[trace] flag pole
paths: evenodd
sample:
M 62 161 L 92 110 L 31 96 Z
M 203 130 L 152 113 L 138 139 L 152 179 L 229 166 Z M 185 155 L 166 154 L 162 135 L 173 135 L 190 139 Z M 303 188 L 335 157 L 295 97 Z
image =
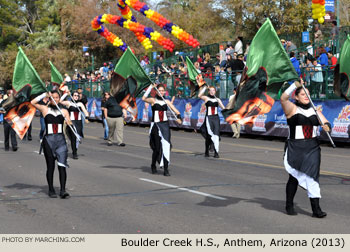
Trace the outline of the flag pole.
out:
M 311 104 L 315 112 L 319 122 L 323 127 L 325 125 L 322 121 L 317 112 L 317 110 L 313 102 L 304 85 L 301 82 L 301 85 Z M 330 135 L 328 131 L 325 131 L 329 140 L 330 140 L 330 144 L 331 143 L 333 148 L 336 148 L 336 146 L 333 141 L 333 140 Z

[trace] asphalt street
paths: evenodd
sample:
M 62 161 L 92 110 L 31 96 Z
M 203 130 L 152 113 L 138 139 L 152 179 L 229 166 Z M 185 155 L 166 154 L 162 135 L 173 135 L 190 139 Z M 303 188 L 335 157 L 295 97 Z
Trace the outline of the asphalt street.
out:
M 311 207 L 305 190 L 299 188 L 295 198 L 297 216 L 289 216 L 285 214 L 285 185 L 289 176 L 283 166 L 283 154 L 284 142 L 280 140 L 269 140 L 242 136 L 239 140 L 223 135 L 220 145 L 220 159 L 204 158 L 204 140 L 199 133 L 172 130 L 172 141 L 173 147 L 171 155 L 170 177 L 164 177 L 161 170 L 155 175 L 150 174 L 151 152 L 149 146 L 148 127 L 125 126 L 124 133 L 125 147 L 109 146 L 103 138 L 102 124 L 96 122 L 85 125 L 85 138 L 78 151 L 79 159 L 73 160 L 69 149 L 69 163 L 67 187 L 71 197 L 67 199 L 52 199 L 47 196 L 46 168 L 44 156 L 38 154 L 39 146 L 39 120 L 35 117 L 33 127 L 33 141 L 19 141 L 17 152 L 5 152 L 3 145 L 4 138 L 2 124 L 0 130 L 0 233 L 18 234 L 74 233 L 99 234 L 104 233 L 131 234 L 212 233 L 216 234 L 229 233 L 280 233 L 297 234 L 336 233 L 350 233 L 350 147 L 343 147 L 334 149 L 327 146 L 322 146 L 321 176 L 320 181 L 322 198 L 320 202 L 322 209 L 329 215 L 323 219 L 311 218 Z M 56 168 L 55 175 L 55 188 L 59 191 L 58 172 Z

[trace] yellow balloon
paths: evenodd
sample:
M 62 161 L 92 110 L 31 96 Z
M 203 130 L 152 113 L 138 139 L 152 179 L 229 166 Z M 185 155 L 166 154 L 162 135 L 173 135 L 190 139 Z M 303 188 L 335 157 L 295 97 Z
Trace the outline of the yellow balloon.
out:
M 323 17 L 319 17 L 321 18 L 318 18 L 318 22 L 321 24 L 325 23 L 324 22 L 324 18 Z

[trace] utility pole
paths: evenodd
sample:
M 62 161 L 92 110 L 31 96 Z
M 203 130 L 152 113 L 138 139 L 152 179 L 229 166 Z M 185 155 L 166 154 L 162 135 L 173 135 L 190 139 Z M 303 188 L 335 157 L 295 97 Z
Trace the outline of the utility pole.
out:
M 92 53 L 92 68 L 91 72 L 94 73 L 94 56 Z

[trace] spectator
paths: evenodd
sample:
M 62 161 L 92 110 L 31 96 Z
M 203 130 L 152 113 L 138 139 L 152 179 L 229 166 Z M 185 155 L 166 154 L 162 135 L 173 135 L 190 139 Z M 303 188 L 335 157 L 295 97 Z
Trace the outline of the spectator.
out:
M 311 88 L 312 92 L 311 93 L 313 98 L 319 98 L 321 88 L 323 84 L 323 78 L 322 69 L 321 65 L 317 62 L 317 59 L 313 59 L 313 71 L 311 74 Z
M 215 86 L 219 86 L 220 84 L 220 71 L 221 73 L 220 65 L 216 64 L 218 65 L 215 65 L 214 77 L 215 85 Z
M 328 76 L 333 78 L 334 74 L 334 70 L 337 63 L 337 58 L 330 52 L 328 52 L 327 55 L 329 60 L 330 70 L 328 72 Z
M 313 59 L 309 57 L 307 57 L 306 60 L 306 64 L 305 68 L 306 72 L 305 73 L 305 77 L 307 85 L 310 85 L 311 81 L 311 74 L 313 74 L 313 66 L 314 68 L 313 62 L 312 64 Z
M 235 51 L 233 48 L 232 44 L 233 43 L 229 42 L 227 44 L 226 52 L 225 50 L 227 56 L 230 55 L 233 57 L 233 55 Z
M 0 110 L 0 124 L 2 124 L 3 120 L 3 112 L 2 114 Z M 4 99 L 3 100 L 3 95 L 4 94 L 0 93 L 0 105 Z
M 107 100 L 108 100 L 110 96 L 109 92 L 104 92 L 103 97 L 101 101 L 102 118 L 104 129 L 104 140 L 107 140 L 108 138 L 109 131 L 107 121 L 105 117 L 104 111 L 105 109 L 105 104 Z
M 64 74 L 65 78 L 64 81 L 67 82 L 71 82 L 71 80 L 70 76 L 66 73 Z
M 236 41 L 237 41 L 235 45 L 234 52 L 236 52 L 238 54 L 243 54 L 243 41 L 242 43 L 243 38 L 238 36 L 236 39 Z
M 124 122 L 123 115 L 125 119 L 127 115 L 126 110 L 121 107 L 117 101 L 115 97 L 110 96 L 104 105 L 104 115 L 107 120 L 108 128 L 109 128 L 108 139 L 108 146 L 112 146 L 113 145 L 114 135 L 116 131 L 117 141 L 117 145 L 123 147 L 126 145 L 123 141 L 123 132 Z
M 338 39 L 339 41 L 339 27 L 337 25 L 337 21 L 332 21 L 332 28 L 331 32 L 332 36 L 332 43 L 331 41 L 332 47 L 332 52 L 336 52 L 336 47 L 338 43 L 339 45 Z
M 317 23 L 315 26 L 314 41 L 316 43 L 320 43 L 323 39 L 323 35 L 321 29 L 320 31 L 319 26 Z
M 330 69 L 334 69 L 337 63 L 337 58 L 330 52 L 327 53 L 327 54 L 329 61 L 329 65 L 331 65 Z
M 231 68 L 232 71 L 232 67 L 234 66 L 234 60 L 232 56 L 231 55 L 227 55 L 227 61 L 226 68 Z
M 325 50 L 322 46 L 319 50 L 320 55 L 318 59 L 318 60 L 322 67 L 328 66 L 328 58 L 326 50 Z
M 299 62 L 296 58 L 295 55 L 295 54 L 292 50 L 292 52 L 290 52 L 290 59 L 298 75 L 299 77 L 301 73 Z
M 199 74 L 201 73 L 200 65 L 199 62 L 195 62 L 194 65 L 194 66 Z
M 5 119 L 3 125 L 4 133 L 4 143 L 5 151 L 9 151 L 10 139 L 11 139 L 12 150 L 16 152 L 18 148 L 17 145 L 16 133 L 15 132 L 10 125 Z M 7 98 L 3 100 L 1 104 L 0 103 L 0 107 L 2 107 L 2 104 L 13 95 L 13 94 L 12 90 L 8 90 L 7 93 Z M 5 112 L 4 110 L 0 110 L 0 113 L 4 114 Z
M 241 80 L 242 73 L 244 69 L 245 65 L 243 59 L 244 61 L 244 56 L 243 54 L 239 54 L 238 56 L 237 54 L 237 59 L 235 60 L 234 69 L 230 68 L 233 70 L 231 71 L 236 71 L 236 82 L 239 83 L 240 83 L 240 78 Z
M 107 63 L 104 63 L 103 71 L 102 75 L 105 79 L 106 78 L 108 77 L 109 67 L 108 68 Z
M 245 48 L 244 56 L 247 56 L 249 52 L 250 47 L 250 43 L 248 43 L 250 42 L 246 43 L 246 50 Z
M 338 40 L 339 32 L 339 27 L 337 27 L 337 21 L 332 21 L 332 27 L 331 32 L 332 36 L 332 40 Z
M 297 48 L 294 43 L 290 42 L 292 41 L 287 41 L 286 51 L 288 54 L 293 51 L 296 55 L 297 53 Z
M 281 43 L 284 48 L 285 50 L 287 45 L 285 40 L 283 39 L 281 39 Z
M 113 71 L 114 70 L 114 66 L 112 62 L 110 61 L 108 64 L 109 71 Z
M 140 64 L 143 69 L 145 69 L 147 65 L 146 60 L 145 61 L 146 56 L 145 56 L 143 57 L 142 58 Z
M 197 54 L 197 62 L 202 63 L 203 61 L 203 59 L 202 59 L 200 54 Z
M 156 74 L 156 75 L 158 74 L 158 70 L 161 70 L 161 64 L 162 66 L 161 57 L 160 55 L 157 55 L 155 64 L 154 65 L 154 71 Z
M 88 101 L 88 100 L 86 95 L 84 93 L 83 95 L 83 90 L 80 86 L 77 90 L 77 91 L 79 94 L 79 102 L 82 102 L 86 109 Z
M 226 65 L 227 59 L 226 52 L 224 50 L 224 46 L 222 45 L 220 45 L 219 59 L 219 63 L 220 67 L 225 67 Z

